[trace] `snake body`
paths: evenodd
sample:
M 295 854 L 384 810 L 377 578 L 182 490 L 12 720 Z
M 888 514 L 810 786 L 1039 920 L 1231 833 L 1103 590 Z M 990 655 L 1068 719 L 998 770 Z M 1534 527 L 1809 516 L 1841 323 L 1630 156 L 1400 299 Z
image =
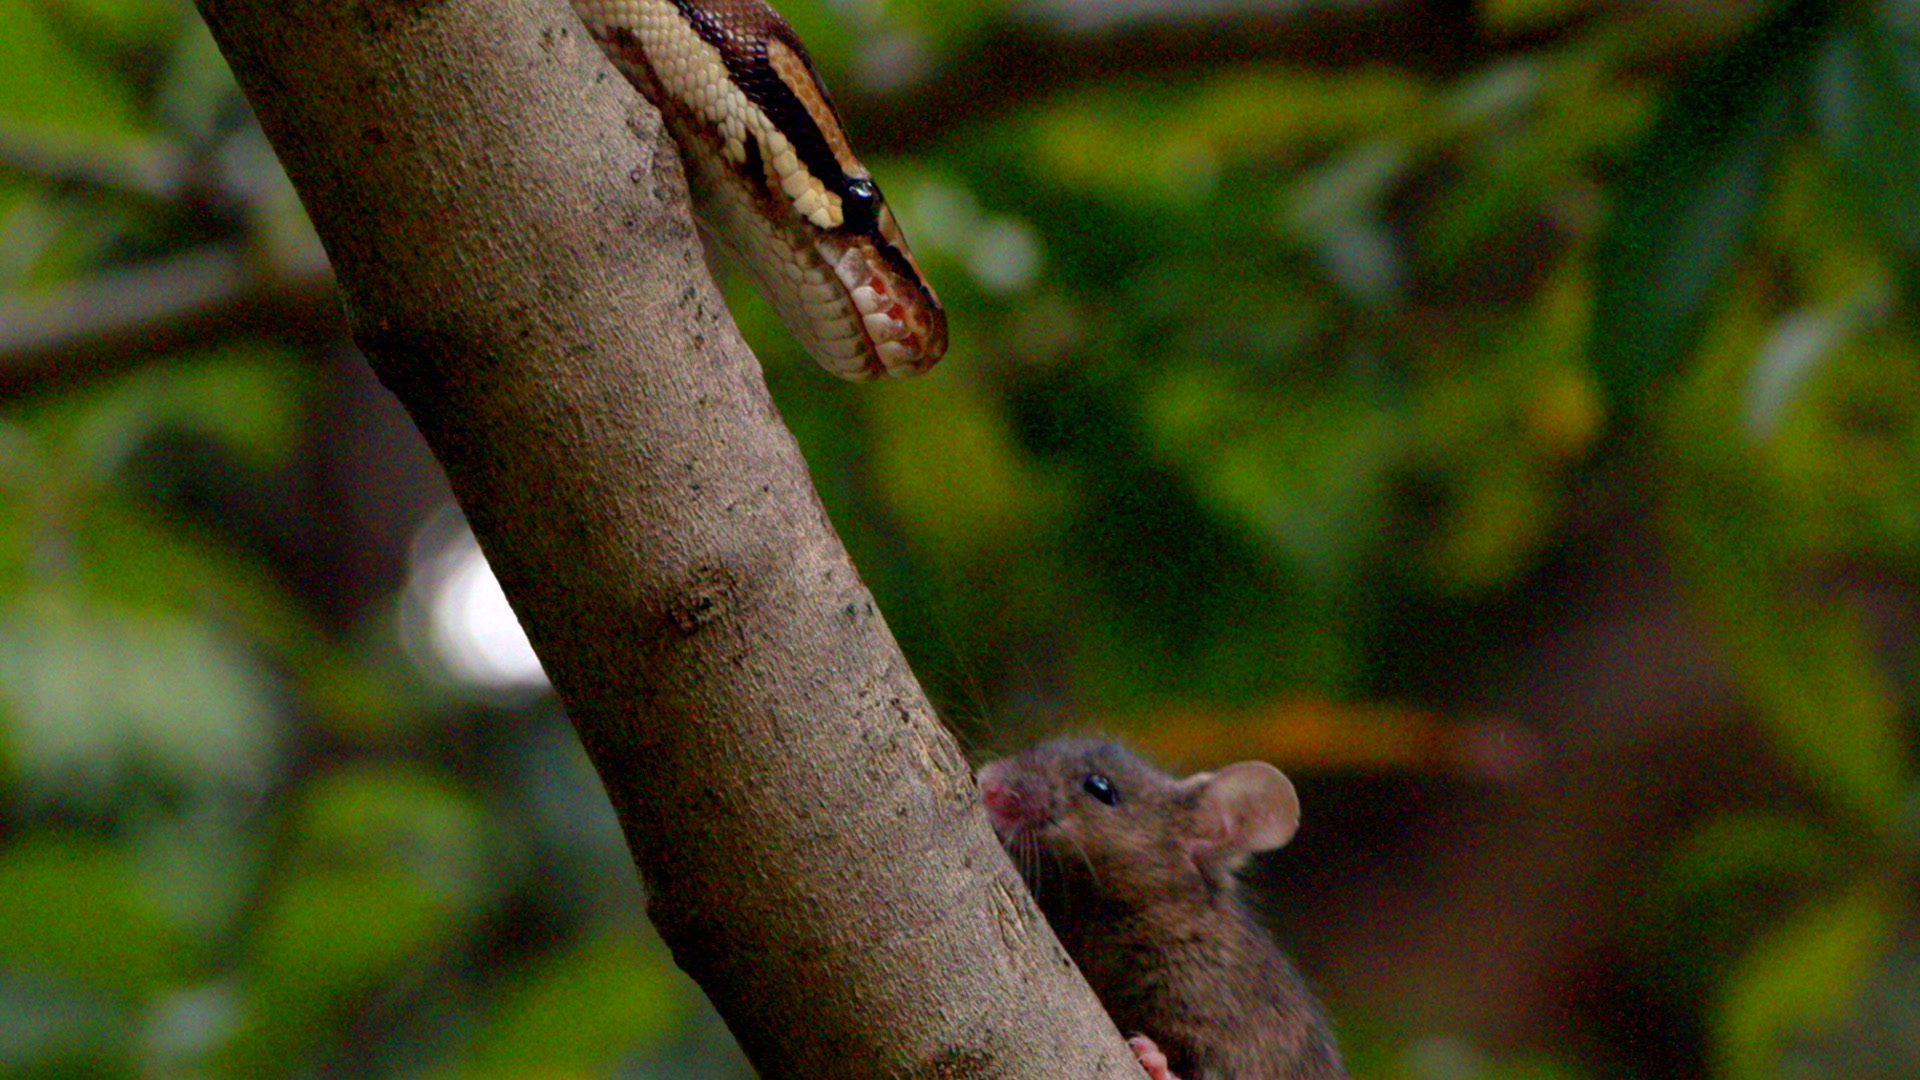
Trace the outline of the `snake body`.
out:
M 946 348 L 945 316 L 870 173 L 855 159 L 828 95 L 801 43 L 787 22 L 762 0 L 572 0 L 573 8 L 618 69 L 660 110 L 681 151 L 696 208 L 708 232 L 749 270 L 786 325 L 825 369 L 848 379 L 912 375 L 935 364 Z

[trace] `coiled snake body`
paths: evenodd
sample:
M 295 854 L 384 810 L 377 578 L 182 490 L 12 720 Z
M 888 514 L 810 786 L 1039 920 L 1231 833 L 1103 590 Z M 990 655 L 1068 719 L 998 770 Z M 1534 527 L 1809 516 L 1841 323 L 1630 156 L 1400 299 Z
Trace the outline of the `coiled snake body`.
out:
M 791 26 L 762 0 L 572 0 L 573 8 L 621 72 L 660 109 L 680 148 L 697 208 L 708 231 L 748 269 L 787 326 L 827 371 L 854 380 L 915 374 L 936 363 L 946 348 L 945 317 L 872 177 L 853 155 L 823 85 Z

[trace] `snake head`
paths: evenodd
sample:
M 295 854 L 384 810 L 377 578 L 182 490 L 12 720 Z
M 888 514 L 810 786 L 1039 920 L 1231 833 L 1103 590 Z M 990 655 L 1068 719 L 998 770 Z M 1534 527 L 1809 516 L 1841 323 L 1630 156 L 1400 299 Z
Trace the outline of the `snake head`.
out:
M 799 39 L 781 16 L 761 0 L 572 0 L 576 11 L 622 73 L 659 107 L 680 148 L 696 210 L 707 235 L 748 270 L 785 325 L 824 369 L 851 380 L 916 374 L 938 362 L 948 344 L 944 310 L 922 274 L 876 182 L 853 154 L 825 87 Z

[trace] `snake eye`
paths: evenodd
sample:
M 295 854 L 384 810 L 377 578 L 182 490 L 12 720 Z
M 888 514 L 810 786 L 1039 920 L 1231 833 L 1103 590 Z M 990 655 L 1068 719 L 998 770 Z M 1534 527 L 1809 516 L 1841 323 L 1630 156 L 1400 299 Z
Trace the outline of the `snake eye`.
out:
M 1115 806 L 1120 798 L 1118 790 L 1106 776 L 1096 773 L 1090 773 L 1082 780 L 1082 787 L 1085 792 L 1107 806 Z
M 844 227 L 860 233 L 872 232 L 876 225 L 876 219 L 881 197 L 878 187 L 872 179 L 864 177 L 848 178 L 842 201 Z

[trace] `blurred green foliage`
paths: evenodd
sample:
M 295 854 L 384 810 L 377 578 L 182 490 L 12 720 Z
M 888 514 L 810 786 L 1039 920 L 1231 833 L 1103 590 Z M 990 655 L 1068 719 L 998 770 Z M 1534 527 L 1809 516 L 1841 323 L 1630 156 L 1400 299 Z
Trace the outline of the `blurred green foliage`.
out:
M 1354 17 L 1379 55 L 1346 56 L 1344 40 L 1140 68 L 1067 64 L 1093 47 L 1066 6 L 911 0 L 884 6 L 792 1 L 784 6 L 845 101 L 854 133 L 914 106 L 870 163 L 951 312 L 955 346 L 934 374 L 901 385 L 849 388 L 819 375 L 737 280 L 727 287 L 831 512 L 924 680 L 969 737 L 1003 740 L 1071 718 L 1199 753 L 1269 746 L 1297 773 L 1387 773 L 1408 787 L 1457 782 L 1469 714 L 1539 630 L 1528 598 L 1553 591 L 1568 553 L 1645 519 L 1763 751 L 1724 770 L 1765 772 L 1770 799 L 1713 798 L 1647 775 L 1637 798 L 1693 808 L 1636 854 L 1647 888 L 1622 903 L 1620 989 L 1682 1015 L 1659 1047 L 1623 1021 L 1525 1034 L 1415 1030 L 1357 991 L 1335 1005 L 1361 1078 L 1911 1077 L 1917 1061 L 1913 623 L 1874 618 L 1861 589 L 1911 613 L 1920 537 L 1920 367 L 1914 321 L 1920 202 L 1920 8 L 1903 2 L 1609 5 L 1558 0 L 1483 0 L 1446 57 L 1383 48 L 1369 16 L 1409 32 L 1458 5 Z M 488 703 L 416 669 L 391 614 L 397 579 L 346 616 L 288 549 L 375 549 L 382 530 L 289 497 L 349 435 L 349 381 L 310 331 L 271 322 L 218 327 L 175 347 L 109 350 L 44 356 L 13 330 L 92 285 L 217 248 L 270 276 L 310 240 L 208 38 L 179 0 L 48 0 L 0 8 L 0 904 L 0 1074 L 23 1076 L 738 1075 L 742 1069 L 658 944 L 645 936 L 617 828 L 552 702 Z M 1171 30 L 1282 25 L 1283 16 L 1171 11 Z M 1679 695 L 1648 705 L 1651 722 L 1685 730 L 1695 707 Z M 1026 42 L 1026 64 L 968 65 L 1008 40 Z M 383 466 L 358 459 L 333 480 L 349 488 Z M 983 100 L 940 97 L 960 71 Z

